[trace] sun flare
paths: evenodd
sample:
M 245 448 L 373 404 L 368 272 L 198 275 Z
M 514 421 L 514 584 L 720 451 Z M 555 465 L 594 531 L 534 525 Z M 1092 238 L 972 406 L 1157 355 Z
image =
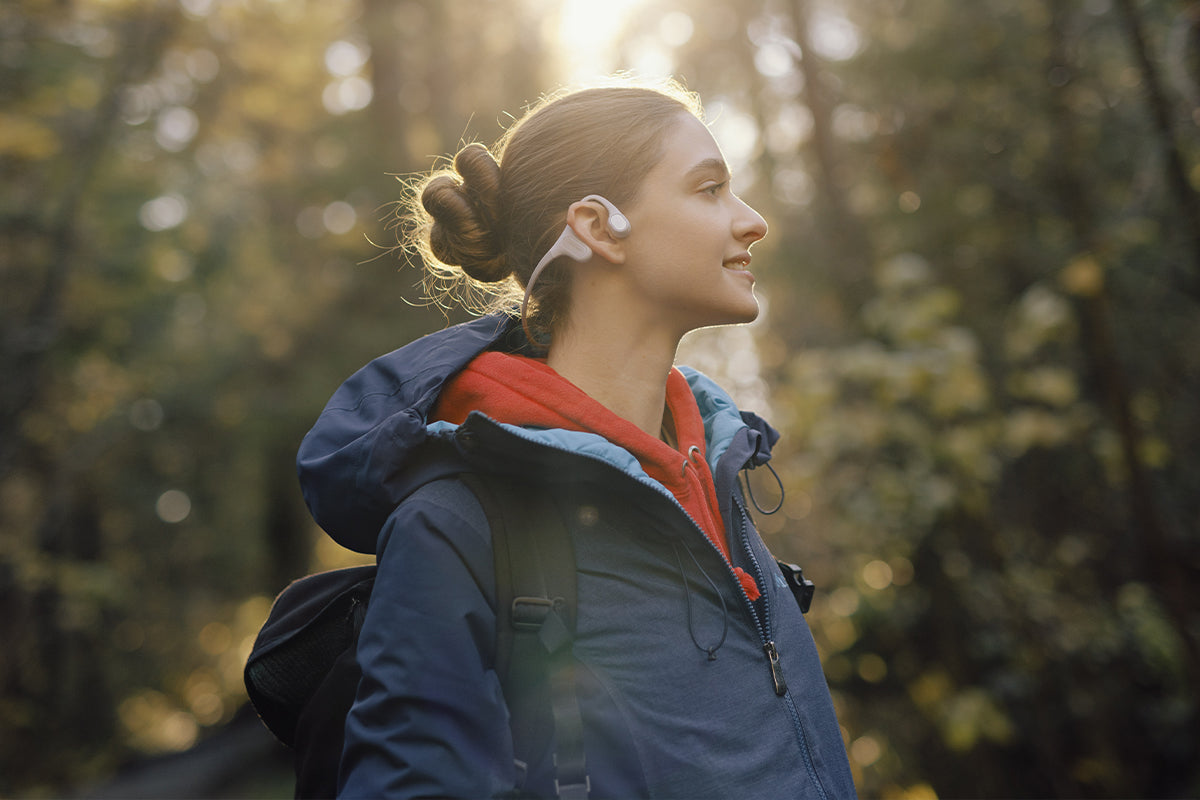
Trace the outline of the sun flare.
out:
M 633 14 L 644 4 L 644 0 L 608 0 L 604 3 L 593 0 L 566 0 L 558 6 L 558 14 L 552 31 L 557 41 L 565 75 L 569 81 L 580 81 L 611 73 L 618 68 L 618 38 Z

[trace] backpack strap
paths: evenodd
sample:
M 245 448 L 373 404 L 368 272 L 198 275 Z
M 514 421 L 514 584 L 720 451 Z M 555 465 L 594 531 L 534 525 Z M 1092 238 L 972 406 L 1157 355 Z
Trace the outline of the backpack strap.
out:
M 589 788 L 583 745 L 582 723 L 576 694 L 572 646 L 576 600 L 576 570 L 572 543 L 562 515 L 547 491 L 495 474 L 464 473 L 459 476 L 479 500 L 492 532 L 497 596 L 496 667 L 509 707 L 516 759 L 529 763 L 534 758 L 553 759 L 553 763 L 533 765 L 540 770 L 555 767 L 557 796 L 566 800 L 584 800 Z M 335 793 L 346 716 L 354 700 L 360 672 L 355 656 L 358 634 L 375 579 L 375 564 L 320 573 L 295 581 L 278 596 L 243 671 L 248 694 L 266 726 L 296 753 L 296 797 L 329 797 Z
M 515 756 L 526 763 L 544 753 L 553 753 L 556 796 L 565 800 L 586 800 L 590 788 L 583 743 L 583 726 L 576 693 L 573 648 L 576 600 L 576 566 L 570 535 L 561 512 L 548 491 L 498 474 L 468 473 L 461 477 L 476 495 L 491 523 L 496 580 L 497 634 L 495 666 L 502 683 L 513 720 Z M 550 696 L 549 718 L 544 703 L 547 689 Z

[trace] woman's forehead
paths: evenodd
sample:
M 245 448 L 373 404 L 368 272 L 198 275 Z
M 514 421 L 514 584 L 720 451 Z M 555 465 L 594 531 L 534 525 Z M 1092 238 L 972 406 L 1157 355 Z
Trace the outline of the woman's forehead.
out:
M 682 178 L 707 176 L 713 172 L 728 177 L 729 170 L 721 149 L 707 127 L 699 120 L 690 114 L 681 114 L 678 122 L 665 134 L 663 156 L 652 171 L 662 176 L 676 175 Z

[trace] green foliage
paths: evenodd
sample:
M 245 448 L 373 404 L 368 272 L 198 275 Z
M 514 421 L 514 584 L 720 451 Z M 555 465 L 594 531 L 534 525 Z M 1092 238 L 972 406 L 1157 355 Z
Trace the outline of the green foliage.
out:
M 1200 506 L 1200 248 L 1195 237 L 1200 148 L 1194 12 L 1184 3 L 883 0 L 777 3 L 643 3 L 620 39 L 618 67 L 663 60 L 707 101 L 743 194 L 773 226 L 756 252 L 768 314 L 758 325 L 696 336 L 685 355 L 770 416 L 785 434 L 776 464 L 787 502 L 761 525 L 776 552 L 800 563 L 820 587 L 811 616 L 863 796 L 1180 796 L 1200 792 L 1196 691 L 1200 678 L 1196 592 Z M 494 141 L 502 119 L 556 84 L 546 3 L 491 1 L 23 2 L 0 9 L 0 581 L 7 655 L 0 662 L 0 794 L 60 794 L 102 777 L 128 756 L 183 749 L 227 721 L 243 701 L 240 667 L 273 592 L 312 565 L 346 560 L 308 523 L 292 478 L 296 444 L 337 382 L 364 361 L 445 322 L 437 313 L 415 307 L 417 276 L 391 255 L 384 217 L 400 186 L 390 176 L 422 169 L 463 140 Z

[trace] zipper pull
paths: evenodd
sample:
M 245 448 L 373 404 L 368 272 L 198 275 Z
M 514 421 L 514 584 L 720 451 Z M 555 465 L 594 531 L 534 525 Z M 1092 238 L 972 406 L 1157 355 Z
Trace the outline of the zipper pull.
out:
M 783 696 L 787 691 L 787 685 L 780 666 L 780 657 L 774 641 L 768 641 L 764 646 L 764 651 L 768 658 L 775 692 L 777 696 Z

